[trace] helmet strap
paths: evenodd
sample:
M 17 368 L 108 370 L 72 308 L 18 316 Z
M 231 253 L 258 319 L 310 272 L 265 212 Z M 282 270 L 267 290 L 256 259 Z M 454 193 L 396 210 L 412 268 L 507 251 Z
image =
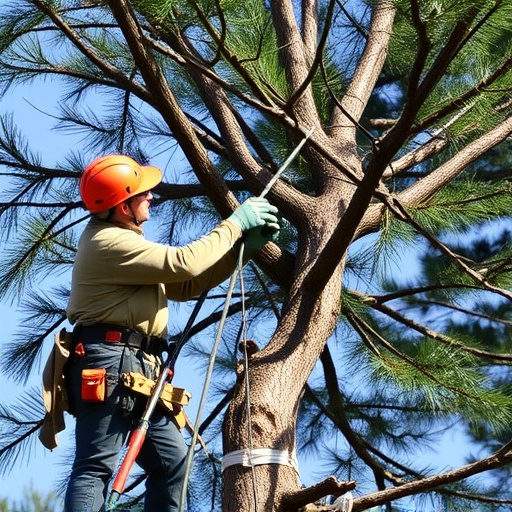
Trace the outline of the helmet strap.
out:
M 133 198 L 128 199 L 125 203 L 128 207 L 131 214 L 131 219 L 137 227 L 140 227 L 141 226 L 143 222 L 138 220 L 136 217 L 134 212 L 133 211 L 131 203 Z

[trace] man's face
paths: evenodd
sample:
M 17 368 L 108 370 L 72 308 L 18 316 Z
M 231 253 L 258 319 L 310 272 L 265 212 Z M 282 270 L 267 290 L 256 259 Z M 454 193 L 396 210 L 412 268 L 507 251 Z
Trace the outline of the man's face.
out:
M 150 217 L 150 203 L 154 197 L 151 191 L 147 191 L 140 194 L 134 195 L 130 202 L 133 213 L 136 220 L 140 223 L 147 221 Z

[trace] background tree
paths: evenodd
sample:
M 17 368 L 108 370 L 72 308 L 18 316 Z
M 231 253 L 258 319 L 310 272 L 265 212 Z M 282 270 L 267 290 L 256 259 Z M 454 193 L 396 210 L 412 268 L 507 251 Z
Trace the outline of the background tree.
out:
M 268 448 L 294 456 L 297 449 L 317 449 L 318 457 L 331 458 L 336 477 L 304 490 L 295 467 L 280 464 L 228 467 L 223 474 L 222 510 L 295 510 L 323 497 L 356 488 L 355 511 L 404 497 L 434 492 L 467 509 L 510 505 L 509 489 L 467 477 L 507 466 L 512 456 L 507 430 L 511 418 L 510 375 L 510 241 L 503 224 L 511 208 L 508 156 L 512 126 L 510 95 L 512 55 L 511 2 L 496 0 L 451 1 L 383 0 L 368 1 L 154 0 L 23 0 L 0 5 L 0 77 L 4 88 L 44 78 L 46 87 L 60 80 L 66 88 L 58 105 L 57 128 L 83 134 L 82 141 L 63 162 L 45 163 L 52 155 L 34 155 L 10 118 L 2 119 L 0 162 L 11 187 L 3 189 L 0 217 L 6 242 L 0 272 L 2 298 L 22 297 L 35 329 L 5 350 L 4 366 L 23 380 L 32 369 L 45 339 L 64 321 L 65 289 L 41 298 L 27 285 L 38 276 L 61 271 L 71 265 L 79 227 L 86 217 L 80 207 L 77 184 L 82 168 L 99 153 L 123 152 L 143 161 L 184 156 L 189 167 L 159 186 L 158 213 L 164 221 L 161 239 L 180 244 L 191 216 L 211 224 L 228 215 L 246 194 L 259 194 L 291 149 L 313 128 L 299 158 L 267 196 L 283 214 L 284 231 L 278 243 L 266 245 L 247 279 L 246 305 L 259 349 L 237 367 L 236 343 L 226 346 L 219 360 L 219 389 L 226 397 L 213 412 L 222 412 L 223 454 L 250 448 Z M 492 436 L 494 454 L 452 471 L 437 473 L 421 465 L 421 452 L 436 442 L 435 432 L 458 423 Z M 417 265 L 402 261 L 401 273 L 389 264 L 412 245 L 424 255 Z M 203 464 L 213 483 L 219 475 L 214 456 Z M 198 509 L 200 486 L 191 491 L 191 509 Z M 219 487 L 208 483 L 214 509 Z M 231 312 L 241 312 L 238 299 Z
M 18 503 L 14 501 L 2 498 L 0 498 L 0 512 L 57 512 L 62 509 L 62 504 L 52 491 L 44 495 L 33 489 L 33 486 L 30 486 L 25 489 L 23 499 Z

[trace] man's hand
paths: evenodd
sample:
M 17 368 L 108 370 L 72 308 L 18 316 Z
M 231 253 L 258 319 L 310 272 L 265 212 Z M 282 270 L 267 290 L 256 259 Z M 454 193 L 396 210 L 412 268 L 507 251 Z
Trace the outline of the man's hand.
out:
M 251 197 L 239 206 L 227 219 L 230 220 L 238 224 L 243 232 L 266 225 L 276 226 L 279 231 L 278 217 L 277 216 L 278 210 L 275 206 L 271 205 L 267 199 L 256 197 Z
M 250 229 L 248 232 L 245 239 L 245 247 L 251 252 L 257 252 L 267 243 L 271 241 L 276 242 L 279 235 L 280 227 L 278 223 L 269 223 L 262 226 Z

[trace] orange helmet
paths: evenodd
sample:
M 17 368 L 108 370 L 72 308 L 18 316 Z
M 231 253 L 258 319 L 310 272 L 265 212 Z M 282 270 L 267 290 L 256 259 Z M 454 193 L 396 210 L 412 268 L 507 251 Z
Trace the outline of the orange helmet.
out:
M 150 166 L 142 166 L 130 157 L 122 155 L 108 155 L 96 159 L 86 167 L 81 178 L 80 187 L 81 196 L 86 208 L 93 214 L 108 210 L 129 198 L 152 189 L 162 180 L 162 172 L 158 168 Z

